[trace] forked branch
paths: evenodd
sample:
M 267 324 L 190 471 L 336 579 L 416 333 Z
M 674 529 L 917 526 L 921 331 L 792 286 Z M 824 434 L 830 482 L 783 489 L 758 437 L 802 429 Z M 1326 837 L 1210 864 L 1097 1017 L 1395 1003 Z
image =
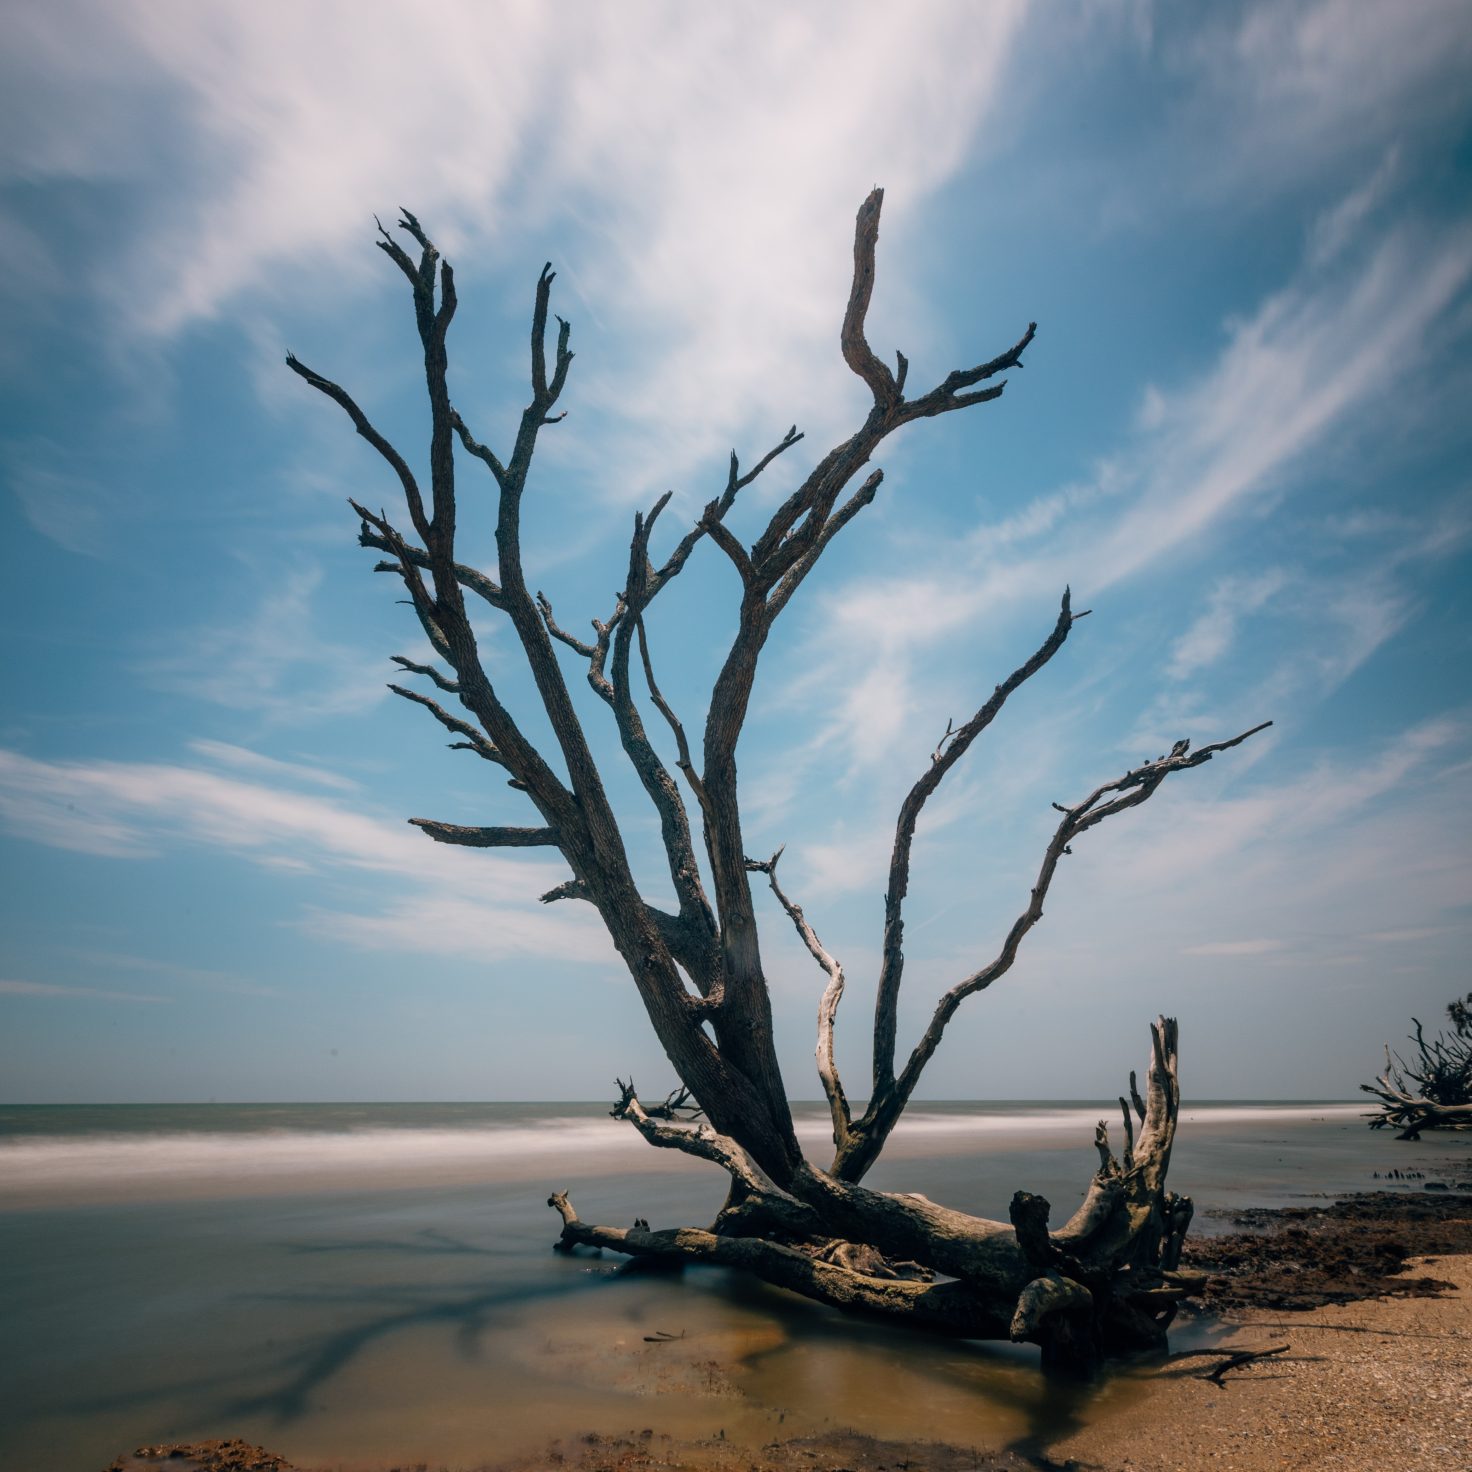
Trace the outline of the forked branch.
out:
M 427 709 L 448 731 L 461 737 L 463 745 L 474 751 L 485 759 L 504 767 L 508 764 L 491 742 L 477 729 L 469 723 L 453 715 L 431 699 L 419 693 L 391 683 L 388 688 L 398 696 Z
M 1072 614 L 1070 590 L 1065 589 L 1054 629 L 1034 653 L 997 686 L 991 696 L 961 728 L 950 728 L 932 756 L 928 767 L 906 796 L 898 816 L 889 872 L 881 964 L 876 1000 L 873 1065 L 875 1098 L 893 1088 L 898 1004 L 903 971 L 903 905 L 908 892 L 912 849 L 916 828 L 925 804 L 979 736 L 1000 713 L 1010 695 L 1046 665 L 1065 642 L 1074 623 L 1085 614 Z
M 1074 808 L 1067 807 L 1048 847 L 1027 907 L 1014 923 L 997 957 L 953 986 L 941 999 L 930 1023 L 895 1085 L 901 1096 L 907 1099 L 955 1010 L 966 997 L 991 985 L 1012 966 L 1022 940 L 1043 914 L 1043 904 L 1061 858 L 1070 851 L 1072 840 L 1113 814 L 1146 801 L 1171 774 L 1199 766 L 1219 752 L 1236 746 L 1273 723 L 1267 721 L 1230 739 L 1210 744 L 1190 754 L 1188 741 L 1179 742 L 1171 753 L 1099 787 Z M 1153 1069 L 1148 1079 L 1150 1089 L 1162 1087 L 1159 1074 Z M 1146 1092 L 1146 1129 L 1150 1118 L 1151 1095 Z M 1112 792 L 1122 794 L 1105 801 Z
M 776 1188 L 744 1148 L 733 1139 L 702 1123 L 683 1124 L 660 1121 L 644 1110 L 638 1098 L 631 1079 L 628 1083 L 617 1080 L 621 1096 L 610 1113 L 614 1118 L 626 1120 L 650 1143 L 658 1147 L 675 1149 L 719 1165 L 747 1190 L 759 1194 L 777 1193 Z
M 954 1013 L 967 997 L 988 987 L 1012 967 L 1023 939 L 1042 917 L 1044 903 L 1061 858 L 1070 853 L 1073 840 L 1111 815 L 1146 801 L 1170 775 L 1202 765 L 1219 752 L 1235 747 L 1273 724 L 1266 721 L 1234 737 L 1190 751 L 1189 741 L 1178 742 L 1170 753 L 1099 786 L 1075 807 L 1053 804 L 1063 815 L 1048 846 L 1027 906 L 1014 922 L 997 956 L 954 985 L 941 997 L 926 1028 L 897 1077 L 885 1087 L 877 1088 L 864 1117 L 855 1124 L 850 1149 L 837 1157 L 834 1168 L 847 1179 L 858 1179 L 872 1162 L 905 1107 Z M 1143 1117 L 1148 1124 L 1153 1101 L 1147 1091 Z M 1134 1146 L 1137 1158 L 1143 1148 L 1144 1132 Z M 1151 1071 L 1150 1088 L 1158 1087 L 1156 1073 Z M 943 761 L 952 748 L 947 745 L 939 760 Z

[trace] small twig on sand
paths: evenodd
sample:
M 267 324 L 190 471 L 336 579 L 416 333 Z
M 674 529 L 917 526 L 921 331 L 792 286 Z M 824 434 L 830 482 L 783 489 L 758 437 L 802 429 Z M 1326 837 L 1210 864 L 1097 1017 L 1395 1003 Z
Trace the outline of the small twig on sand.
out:
M 1231 1370 L 1242 1367 L 1261 1359 L 1286 1352 L 1292 1346 L 1286 1344 L 1255 1350 L 1208 1349 L 1178 1352 L 1169 1357 L 1170 1364 L 1184 1359 L 1217 1356 L 1222 1357 L 1220 1364 L 1196 1377 L 1211 1381 L 1219 1387 L 1224 1386 L 1224 1376 Z

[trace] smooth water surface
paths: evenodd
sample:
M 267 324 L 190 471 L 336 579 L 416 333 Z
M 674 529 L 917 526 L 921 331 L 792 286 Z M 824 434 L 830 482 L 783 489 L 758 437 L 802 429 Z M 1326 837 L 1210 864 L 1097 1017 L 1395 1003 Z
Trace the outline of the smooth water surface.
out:
M 927 1436 L 982 1446 L 1021 1444 L 1088 1412 L 1089 1402 L 1042 1386 L 1031 1349 L 957 1343 L 859 1321 L 711 1269 L 674 1276 L 620 1273 L 615 1258 L 552 1253 L 558 1220 L 544 1203 L 549 1189 L 567 1188 L 585 1218 L 619 1224 L 644 1215 L 656 1225 L 708 1222 L 724 1196 L 722 1174 L 676 1153 L 653 1151 L 598 1105 L 416 1105 L 1 1107 L 0 1123 L 0 1472 L 95 1472 L 120 1450 L 161 1438 L 240 1434 L 299 1460 L 419 1461 L 462 1466 L 539 1447 L 558 1434 L 640 1428 L 758 1440 L 839 1424 L 890 1436 Z M 1171 1183 L 1197 1200 L 1199 1230 L 1222 1229 L 1210 1209 L 1287 1203 L 1317 1194 L 1369 1188 L 1392 1167 L 1440 1173 L 1448 1142 L 1408 1146 L 1366 1129 L 1354 1104 L 1203 1104 L 1183 1109 Z M 1059 1222 L 1076 1206 L 1094 1166 L 1093 1125 L 1104 1105 L 983 1103 L 915 1106 L 870 1182 L 1003 1219 L 1016 1188 L 1047 1195 Z M 827 1132 L 820 1108 L 804 1109 L 801 1129 L 816 1157 Z M 1122 1381 L 1099 1394 L 1129 1395 Z

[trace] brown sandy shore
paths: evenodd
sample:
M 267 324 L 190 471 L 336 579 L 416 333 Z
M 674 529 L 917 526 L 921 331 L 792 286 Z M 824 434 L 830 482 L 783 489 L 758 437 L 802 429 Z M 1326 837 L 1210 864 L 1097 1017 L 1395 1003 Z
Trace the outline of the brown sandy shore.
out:
M 1223 1350 L 1289 1349 L 1230 1370 L 1219 1385 L 1207 1377 L 1220 1358 L 1196 1357 L 1136 1367 L 1079 1396 L 1074 1412 L 1049 1438 L 1003 1448 L 884 1442 L 842 1431 L 745 1448 L 726 1441 L 677 1442 L 651 1428 L 633 1428 L 623 1437 L 567 1437 L 534 1458 L 510 1464 L 487 1461 L 477 1472 L 821 1472 L 1165 1472 L 1211 1469 L 1358 1472 L 1468 1472 L 1472 1467 L 1472 1193 L 1367 1194 L 1321 1208 L 1242 1213 L 1230 1235 L 1197 1240 L 1194 1261 L 1214 1276 L 1205 1308 Z M 303 1469 L 239 1441 L 141 1449 L 114 1462 L 107 1472 L 391 1472 L 343 1464 Z M 402 1464 L 392 1472 L 440 1472 L 423 1464 Z

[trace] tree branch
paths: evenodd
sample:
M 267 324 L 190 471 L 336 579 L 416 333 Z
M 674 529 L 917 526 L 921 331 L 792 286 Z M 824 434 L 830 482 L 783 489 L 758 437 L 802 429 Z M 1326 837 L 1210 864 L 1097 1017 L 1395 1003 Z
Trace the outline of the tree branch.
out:
M 678 752 L 677 764 L 704 810 L 705 804 L 704 788 L 693 765 L 684 727 L 663 696 L 655 680 L 644 621 L 641 615 L 636 624 L 641 660 L 651 701 L 664 717 L 675 738 Z
M 436 601 L 431 595 L 404 539 L 384 514 L 375 515 L 359 503 L 350 499 L 349 503 L 360 518 L 359 545 L 371 545 L 389 551 L 395 559 L 392 563 L 377 563 L 375 571 L 395 572 L 401 578 L 422 629 L 437 654 L 453 665 L 453 656 L 441 622 L 441 612 Z M 370 529 L 376 529 L 376 537 Z
M 857 1179 L 874 1159 L 904 1108 L 956 1009 L 969 996 L 988 987 L 1012 967 L 1023 939 L 1042 916 L 1044 902 L 1061 857 L 1071 852 L 1070 842 L 1108 816 L 1146 801 L 1169 775 L 1201 765 L 1217 753 L 1235 747 L 1273 723 L 1264 722 L 1235 737 L 1189 752 L 1189 742 L 1178 742 L 1169 754 L 1098 787 L 1082 802 L 1072 808 L 1054 804 L 1064 814 L 1048 846 L 1027 907 L 1014 922 L 997 957 L 950 988 L 939 1000 L 930 1022 L 897 1079 L 885 1089 L 877 1089 L 863 1118 L 854 1127 L 852 1146 L 837 1167 L 845 1179 Z M 1158 1091 L 1165 1088 L 1152 1072 L 1148 1083 L 1143 1127 L 1134 1147 L 1137 1161 L 1147 1153 L 1146 1142 L 1151 1129 L 1152 1110 L 1159 1105 Z M 1108 793 L 1124 794 L 1105 802 Z
M 787 1119 L 772 1104 L 766 1081 L 723 1053 L 704 1029 L 680 966 L 700 980 L 691 928 L 677 917 L 661 919 L 642 899 L 631 871 L 622 836 L 560 670 L 549 631 L 526 585 L 521 556 L 521 506 L 539 433 L 551 421 L 572 360 L 569 325 L 559 318 L 554 361 L 547 340 L 552 272 L 544 268 L 538 280 L 531 326 L 531 390 L 508 459 L 478 454 L 498 483 L 496 602 L 512 621 L 567 770 L 564 781 L 522 733 L 487 677 L 465 608 L 466 571 L 455 562 L 455 438 L 472 455 L 479 444 L 459 427 L 448 396 L 445 339 L 455 309 L 455 279 L 411 214 L 400 223 L 424 248 L 417 263 L 391 239 L 380 243 L 412 286 L 431 413 L 429 461 L 434 514 L 428 516 L 401 456 L 404 488 L 423 548 L 409 548 L 384 519 L 362 511 L 370 546 L 380 537 L 395 560 L 431 643 L 453 671 L 461 699 L 541 815 L 545 828 L 479 829 L 420 823 L 438 841 L 484 845 L 557 844 L 579 882 L 587 886 L 616 947 L 625 960 L 659 1039 L 685 1081 L 715 1099 L 711 1118 L 723 1129 L 739 1124 L 746 1147 L 772 1169 L 789 1170 L 801 1155 Z M 328 382 L 307 371 L 299 375 L 325 393 Z M 594 655 L 607 657 L 611 641 L 602 632 Z M 365 433 L 376 434 L 357 411 Z
M 845 986 L 844 968 L 823 946 L 800 906 L 790 900 L 778 883 L 777 866 L 783 852 L 780 848 L 767 862 L 748 861 L 748 869 L 767 874 L 771 889 L 791 921 L 810 954 L 827 976 L 828 982 L 819 1001 L 816 1053 L 817 1069 L 829 1104 L 835 1148 L 841 1152 L 847 1143 L 852 1121 L 850 1108 L 836 1066 L 834 1047 L 834 1031 L 836 1014 Z
M 482 732 L 444 709 L 436 702 L 418 692 L 390 683 L 388 688 L 398 696 L 425 708 L 449 731 L 464 738 L 465 744 L 484 758 L 506 768 L 507 764 L 502 755 Z
M 678 786 L 651 743 L 634 698 L 630 673 L 631 644 L 649 595 L 648 586 L 652 570 L 646 553 L 652 528 L 669 499 L 668 494 L 658 501 L 647 518 L 636 514 L 625 590 L 620 599 L 626 610 L 613 632 L 612 660 L 609 678 L 610 701 L 623 747 L 658 814 L 669 873 L 679 901 L 681 920 L 700 941 L 701 955 L 692 975 L 699 991 L 709 997 L 718 986 L 719 968 L 714 949 L 716 925 L 702 882 L 687 813 Z
M 416 663 L 403 656 L 390 656 L 391 661 L 407 671 L 428 677 L 439 689 L 447 693 L 459 694 L 459 686 L 457 682 L 446 677 L 431 666 Z
M 877 237 L 884 190 L 876 187 L 861 206 L 856 219 L 854 247 L 854 267 L 850 295 L 841 331 L 841 349 L 845 362 L 870 388 L 877 409 L 885 412 L 900 399 L 899 387 L 891 370 L 872 352 L 865 335 L 865 322 L 874 286 Z M 900 355 L 901 372 L 907 366 Z
M 429 528 L 419 487 L 406 461 L 390 442 L 371 424 L 366 415 L 347 392 L 338 385 L 311 370 L 289 352 L 286 358 L 287 366 L 306 382 L 341 406 L 351 419 L 357 433 L 368 442 L 393 469 L 403 488 L 413 524 L 420 536 L 427 539 Z
M 611 1112 L 612 1117 L 630 1122 L 648 1142 L 660 1148 L 673 1148 L 717 1164 L 753 1193 L 783 1195 L 764 1173 L 744 1148 L 733 1139 L 719 1133 L 707 1124 L 685 1125 L 659 1122 L 643 1109 L 632 1084 L 617 1080 L 621 1096 Z
M 940 1001 L 931 1022 L 905 1069 L 897 1087 L 908 1097 L 956 1007 L 967 996 L 985 988 L 1011 968 L 1022 939 L 1042 915 L 1042 906 L 1058 864 L 1072 840 L 1110 814 L 1145 801 L 1171 773 L 1190 769 L 1210 759 L 1217 752 L 1232 748 L 1273 723 L 1265 722 L 1235 737 L 1203 748 L 1188 757 L 1183 742 L 1171 753 L 1095 790 L 1081 805 L 1066 811 L 1045 856 L 1028 908 L 1017 918 L 998 957 L 954 986 Z M 1147 1132 L 1151 1129 L 1152 1108 L 1159 1109 L 1158 1093 L 1165 1087 L 1155 1070 L 1148 1078 L 1144 1123 L 1135 1152 L 1143 1151 Z M 1095 808 L 1104 793 L 1129 788 L 1128 796 Z M 1159 1041 L 1157 1037 L 1157 1064 L 1159 1060 Z
M 899 993 L 903 974 L 903 906 L 908 891 L 912 847 L 918 819 L 928 799 L 977 738 L 999 714 L 1011 694 L 1047 664 L 1065 642 L 1075 620 L 1069 590 L 1065 588 L 1055 626 L 1049 636 L 1029 658 L 996 687 L 992 695 L 960 729 L 951 731 L 931 759 L 930 765 L 905 798 L 897 820 L 889 872 L 880 974 L 877 989 L 874 1029 L 873 1076 L 874 1095 L 877 1099 L 893 1087 Z
M 682 570 L 692 550 L 703 537 L 709 534 L 711 527 L 721 523 L 734 504 L 739 492 L 754 482 L 773 461 L 805 437 L 793 425 L 786 433 L 781 441 L 758 460 L 752 468 L 742 475 L 736 451 L 731 451 L 727 483 L 720 497 L 708 503 L 698 521 L 684 536 L 651 580 L 651 598 Z
M 593 659 L 596 653 L 595 646 L 578 639 L 560 627 L 555 619 L 551 603 L 542 592 L 538 591 L 536 595 L 536 601 L 545 624 L 552 637 L 563 643 L 587 659 Z
M 746 1272 L 811 1299 L 852 1311 L 903 1316 L 908 1321 L 966 1337 L 1005 1337 L 1006 1321 L 985 1298 L 960 1282 L 909 1280 L 892 1274 L 883 1277 L 824 1259 L 812 1251 L 750 1235 L 729 1235 L 689 1228 L 650 1230 L 643 1221 L 628 1229 L 585 1223 L 579 1217 L 565 1191 L 550 1195 L 547 1205 L 557 1210 L 563 1223 L 558 1245 L 563 1251 L 581 1245 L 670 1262 L 706 1262 Z M 775 1213 L 792 1236 L 811 1234 L 818 1224 L 799 1211 Z
M 504 488 L 506 477 L 506 468 L 490 449 L 473 438 L 458 411 L 452 410 L 451 423 L 467 452 L 487 465 L 498 485 Z
M 901 381 L 880 364 L 864 338 L 864 322 L 871 294 L 882 191 L 874 191 L 860 209 L 855 226 L 854 271 L 840 344 L 847 362 L 870 386 L 875 404 L 861 428 L 825 456 L 776 510 L 746 556 L 752 571 L 733 556 L 743 577 L 744 592 L 738 629 L 712 694 L 705 731 L 703 780 L 713 821 L 706 824 L 713 890 L 725 942 L 728 995 L 751 991 L 738 1008 L 751 1013 L 750 1023 L 760 1030 L 766 1026 L 766 1004 L 754 995 L 760 968 L 750 892 L 745 873 L 734 752 L 746 715 L 760 652 L 775 620 L 832 536 L 872 498 L 879 481 L 871 479 L 835 518 L 832 511 L 840 495 L 886 437 L 909 419 L 965 406 L 965 396 L 954 392 L 956 385 L 975 382 L 1004 365 L 1017 362 L 1032 333 L 990 363 L 954 375 L 919 409 L 900 398 Z M 908 369 L 902 354 L 898 360 L 901 376 Z M 728 937 L 741 936 L 739 948 Z
M 405 542 L 397 532 L 386 531 L 383 518 L 370 515 L 358 502 L 350 500 L 350 504 L 364 523 L 359 534 L 359 545 L 388 553 L 417 569 L 431 571 L 433 567 L 429 554 L 421 548 Z M 500 587 L 484 573 L 463 563 L 455 562 L 451 565 L 455 577 L 461 585 L 475 593 L 494 608 L 504 611 L 505 603 Z M 378 528 L 377 534 L 369 528 Z
M 744 586 L 750 587 L 755 580 L 755 571 L 748 553 L 736 536 L 719 520 L 711 520 L 706 527 L 707 534 L 731 562 Z
M 958 392 L 1003 371 L 1022 368 L 1021 356 L 1035 338 L 1037 323 L 1030 323 L 1024 334 L 1010 349 L 985 363 L 971 369 L 954 371 L 935 389 L 915 400 L 907 402 L 901 411 L 906 422 L 992 401 L 1001 396 L 1006 382 L 972 393 Z
M 521 847 L 558 846 L 561 841 L 559 830 L 549 827 L 469 827 L 416 818 L 407 820 L 437 842 L 454 845 L 474 847 Z
M 781 576 L 768 600 L 768 617 L 773 620 L 780 613 L 834 537 L 866 506 L 872 502 L 883 479 L 883 469 L 876 469 L 845 504 L 822 525 L 805 552 L 798 556 Z

